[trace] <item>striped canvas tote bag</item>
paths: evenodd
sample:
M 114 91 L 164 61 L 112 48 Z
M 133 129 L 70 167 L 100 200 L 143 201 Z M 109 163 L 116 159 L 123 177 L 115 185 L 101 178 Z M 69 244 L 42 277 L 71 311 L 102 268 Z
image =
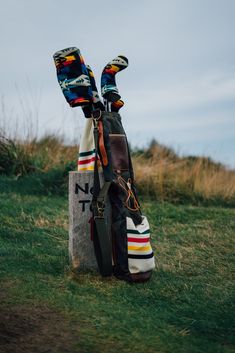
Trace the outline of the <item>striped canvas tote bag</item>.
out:
M 146 217 L 142 215 L 142 223 L 138 225 L 135 225 L 131 217 L 126 217 L 127 225 L 127 231 L 128 253 L 128 261 L 129 269 L 131 274 L 144 273 L 153 270 L 155 267 L 155 263 L 153 251 L 150 242 L 150 230 L 149 223 Z

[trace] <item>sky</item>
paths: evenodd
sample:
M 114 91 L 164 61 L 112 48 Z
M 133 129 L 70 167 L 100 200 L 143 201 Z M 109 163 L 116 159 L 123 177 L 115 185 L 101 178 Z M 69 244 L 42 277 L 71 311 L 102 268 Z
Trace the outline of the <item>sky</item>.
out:
M 53 57 L 54 52 L 72 46 L 79 47 L 86 63 L 92 67 L 98 87 L 100 87 L 100 77 L 104 66 L 112 59 L 121 54 L 129 58 L 129 67 L 120 73 L 117 78 L 117 85 L 125 105 L 120 111 L 128 138 L 132 146 L 145 147 L 153 137 L 160 143 L 172 147 L 181 155 L 206 155 L 235 169 L 235 20 L 235 0 L 168 0 L 88 1 L 72 0 L 68 2 L 60 0 L 0 0 L 0 34 L 1 46 L 0 69 L 0 94 L 1 98 L 0 111 L 0 126 L 13 135 L 41 137 L 45 134 L 52 133 L 63 135 L 68 142 L 79 143 L 85 121 L 81 108 L 70 108 L 63 96 L 57 81 Z

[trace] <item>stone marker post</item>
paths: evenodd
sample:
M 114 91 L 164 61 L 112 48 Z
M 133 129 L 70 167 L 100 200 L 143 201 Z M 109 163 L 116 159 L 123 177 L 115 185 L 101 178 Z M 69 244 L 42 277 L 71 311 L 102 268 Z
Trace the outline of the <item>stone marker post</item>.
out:
M 90 225 L 89 221 L 92 215 L 90 208 L 92 199 L 93 177 L 93 172 L 73 172 L 75 171 L 69 173 L 69 253 L 71 264 L 74 269 L 85 270 L 98 270 L 94 252 L 93 243 L 91 239 Z M 100 176 L 101 183 L 103 181 L 102 174 Z
M 92 218 L 91 206 L 93 187 L 94 171 L 80 172 L 73 171 L 69 173 L 69 256 L 72 267 L 76 270 L 94 270 L 98 272 L 98 267 L 95 256 L 93 242 L 91 238 L 91 225 L 88 221 Z M 112 243 L 111 222 L 111 206 L 108 196 L 106 200 L 105 214 L 106 226 L 109 228 L 110 240 Z M 104 183 L 103 173 L 99 172 L 100 186 L 102 187 Z

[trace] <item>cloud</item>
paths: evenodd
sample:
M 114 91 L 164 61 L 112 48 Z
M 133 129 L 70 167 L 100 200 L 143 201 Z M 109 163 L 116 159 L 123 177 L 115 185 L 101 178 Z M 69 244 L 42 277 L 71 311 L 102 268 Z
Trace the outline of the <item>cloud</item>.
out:
M 124 93 L 128 96 L 129 102 L 129 111 L 134 114 L 139 114 L 140 110 L 146 113 L 165 114 L 174 113 L 176 114 L 180 111 L 185 111 L 194 110 L 204 106 L 205 108 L 210 105 L 213 110 L 213 105 L 217 107 L 218 103 L 233 102 L 235 107 L 235 77 L 229 77 L 225 74 L 222 75 L 218 74 L 211 74 L 199 78 L 195 77 L 193 80 L 189 81 L 174 83 L 166 87 L 154 87 L 154 86 L 142 89 L 138 85 L 138 88 L 134 88 Z
M 127 132 L 133 142 L 146 141 L 150 136 L 160 138 L 162 143 L 173 140 L 183 145 L 191 140 L 206 144 L 210 141 L 211 146 L 215 146 L 220 135 L 229 139 L 231 154 L 234 148 L 234 141 L 231 137 L 234 133 L 235 99 L 235 76 L 233 60 L 235 53 L 235 48 L 232 44 L 235 30 L 234 12 L 235 2 L 231 0 L 224 2 L 220 0 L 149 0 L 147 6 L 145 2 L 131 0 L 123 7 L 117 10 L 115 0 L 91 1 L 87 4 L 78 0 L 71 0 L 65 11 L 63 0 L 53 1 L 8 0 L 2 5 L 0 17 L 0 36 L 2 40 L 2 53 L 0 94 L 4 94 L 9 107 L 9 111 L 13 111 L 20 125 L 24 118 L 18 96 L 14 87 L 16 82 L 29 110 L 39 109 L 38 120 L 40 135 L 48 131 L 62 131 L 68 138 L 79 136 L 85 121 L 79 108 L 73 111 L 68 107 L 57 84 L 52 56 L 55 51 L 74 44 L 81 49 L 86 61 L 93 68 L 99 88 L 100 73 L 107 62 L 121 52 L 130 59 L 130 65 L 127 71 L 121 73 L 117 80 L 121 95 L 126 104 L 121 112 Z M 41 94 L 40 108 L 35 107 L 30 100 L 39 90 Z M 24 83 L 28 76 L 30 83 L 30 88 Z M 197 142 L 194 147 L 197 152 Z

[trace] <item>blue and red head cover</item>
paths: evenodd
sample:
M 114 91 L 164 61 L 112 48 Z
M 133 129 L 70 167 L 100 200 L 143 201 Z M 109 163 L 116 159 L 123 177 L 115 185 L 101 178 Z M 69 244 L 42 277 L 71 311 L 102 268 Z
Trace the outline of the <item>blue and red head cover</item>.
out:
M 90 67 L 84 63 L 84 60 L 78 48 L 74 47 L 70 47 L 56 52 L 53 56 L 56 68 L 58 81 L 62 91 L 67 101 L 71 107 L 81 106 L 85 115 L 87 118 L 91 117 L 93 110 L 97 109 L 104 110 L 104 106 L 100 99 L 96 85 L 94 75 Z M 101 79 L 101 85 L 102 95 L 108 108 L 111 103 L 111 111 L 118 112 L 119 110 L 124 104 L 118 91 L 115 78 L 116 73 L 125 69 L 128 65 L 128 59 L 123 56 L 118 56 L 106 65 L 103 71 Z
M 71 107 L 82 106 L 92 104 L 93 100 L 93 94 L 90 80 L 88 71 L 85 64 L 82 56 L 78 48 L 74 47 L 70 47 L 56 52 L 53 56 L 55 62 L 57 73 L 58 82 L 67 101 Z

